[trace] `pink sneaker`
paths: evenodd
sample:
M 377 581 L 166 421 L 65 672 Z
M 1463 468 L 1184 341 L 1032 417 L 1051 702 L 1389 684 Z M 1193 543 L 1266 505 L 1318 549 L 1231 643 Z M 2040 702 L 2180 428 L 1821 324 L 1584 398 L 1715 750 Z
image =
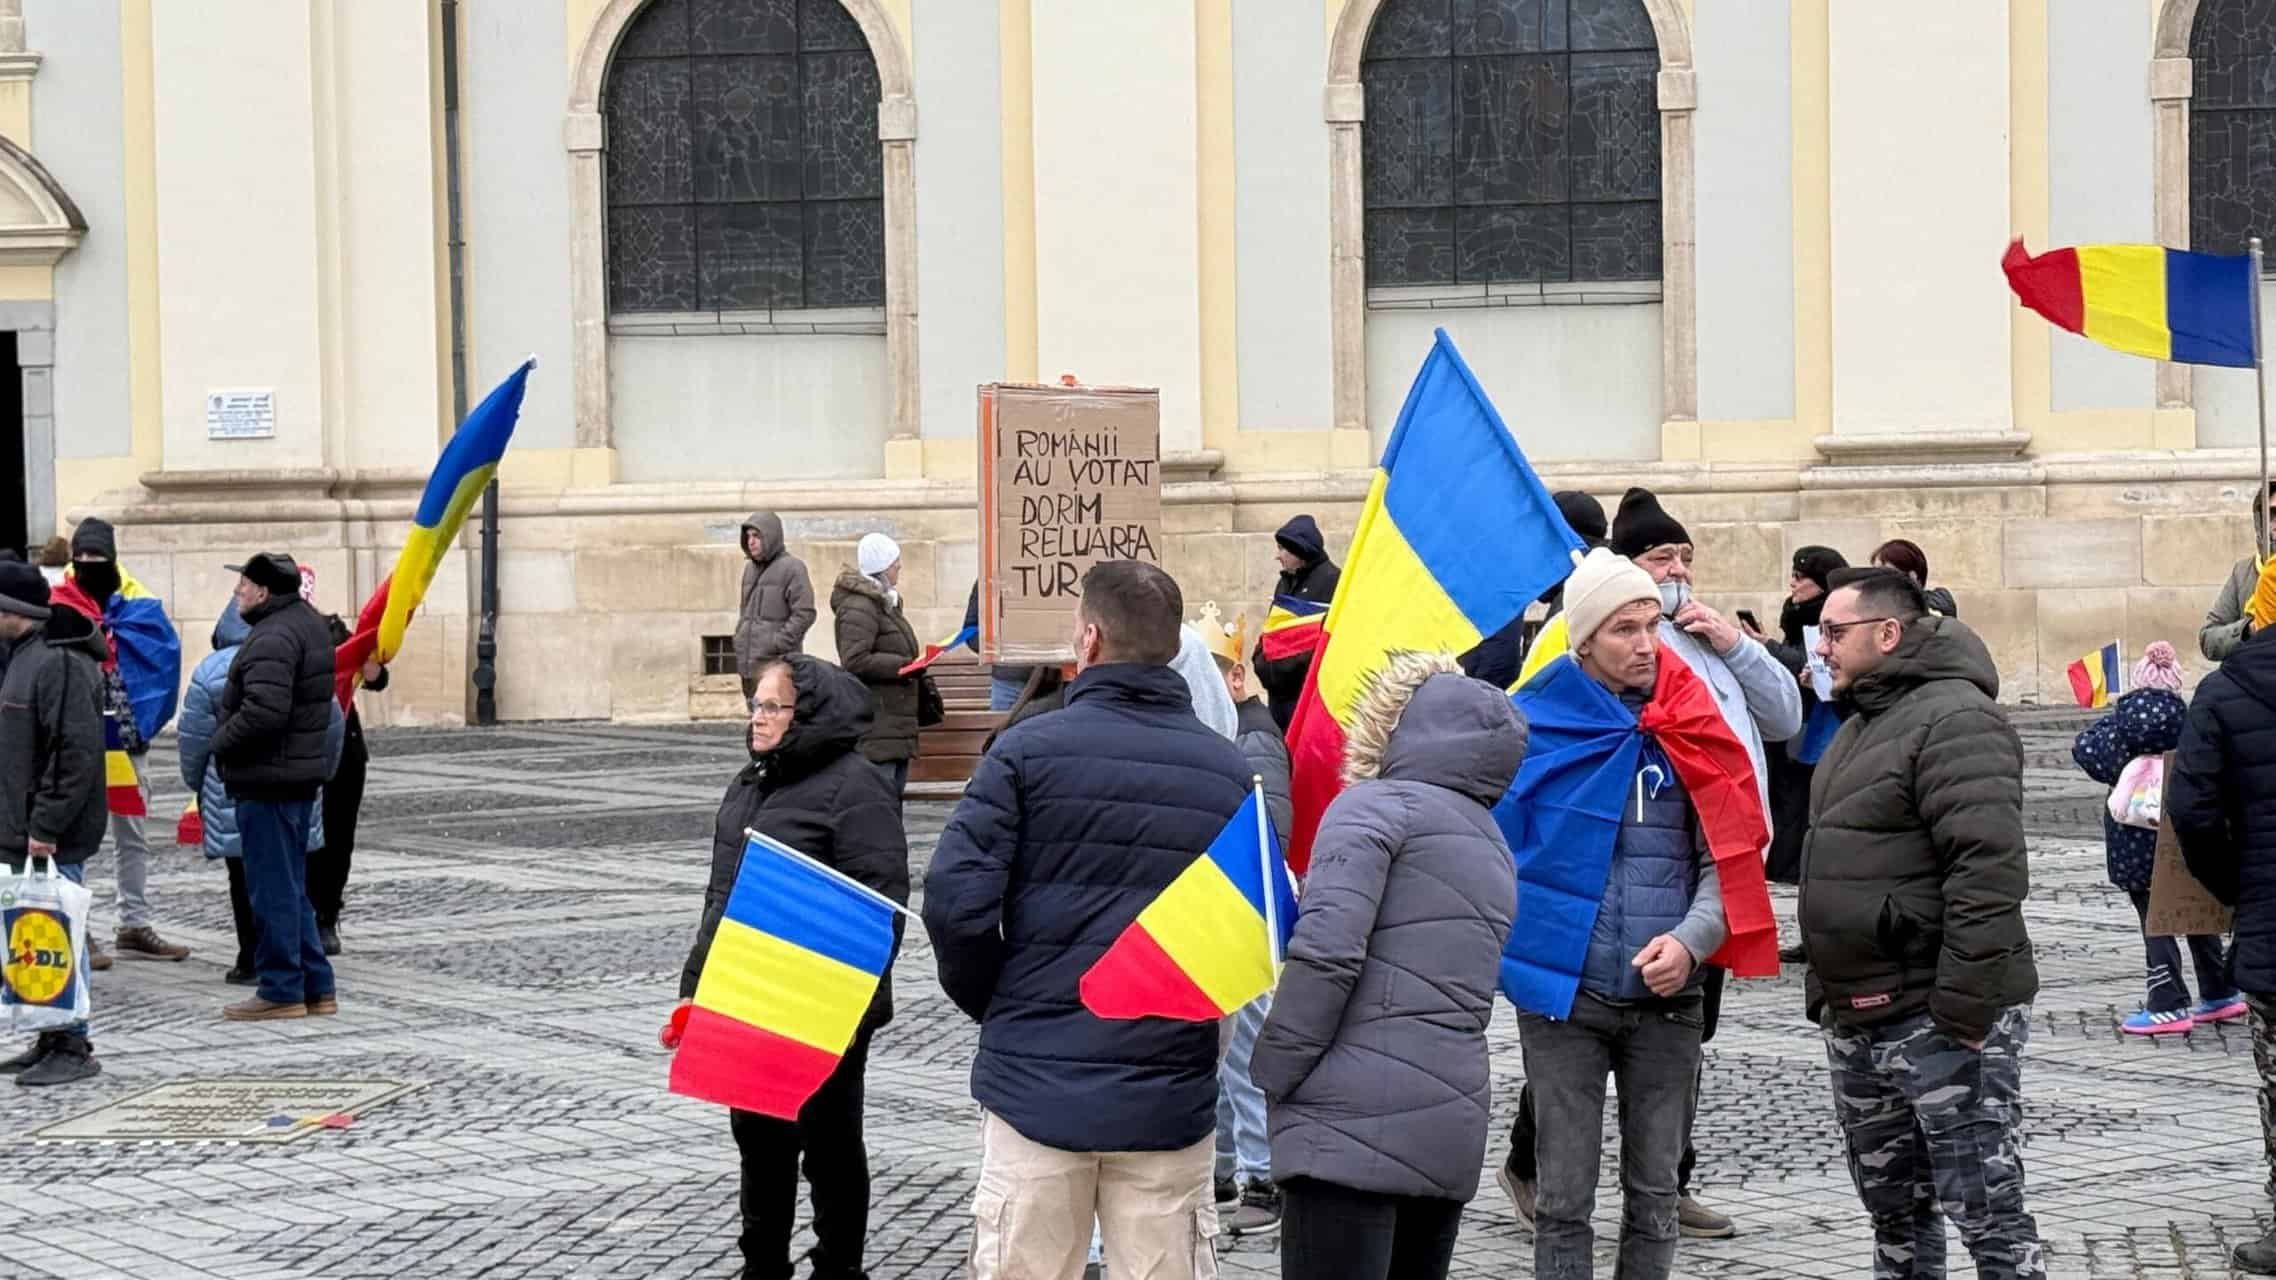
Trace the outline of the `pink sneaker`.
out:
M 2198 1023 L 2220 1023 L 2245 1017 L 2248 1012 L 2247 1004 L 2241 995 L 2232 995 L 2228 997 L 2200 1002 L 2192 1012 L 2192 1019 Z
M 2126 1034 L 2140 1036 L 2155 1036 L 2187 1033 L 2193 1029 L 2196 1021 L 2189 1010 L 2158 1012 L 2143 1010 L 2128 1016 L 2121 1024 L 2121 1031 Z

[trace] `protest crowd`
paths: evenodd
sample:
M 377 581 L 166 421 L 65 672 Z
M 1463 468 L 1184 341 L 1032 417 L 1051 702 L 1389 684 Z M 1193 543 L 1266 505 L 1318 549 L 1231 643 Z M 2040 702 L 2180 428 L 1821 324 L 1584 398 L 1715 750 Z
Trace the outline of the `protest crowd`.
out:
M 1592 1276 L 1599 1172 L 1612 1159 L 1621 1198 L 1617 1276 L 1672 1276 L 1682 1241 L 1743 1231 L 1694 1180 L 1704 1049 L 1736 984 L 1803 965 L 1830 1096 L 1881 1278 L 1942 1276 L 1948 1218 L 1982 1277 L 2045 1275 L 2020 1146 L 2034 996 L 2020 741 L 2000 705 L 1996 664 L 1916 543 L 1797 549 L 1782 613 L 1769 628 L 1699 599 L 1718 571 L 1655 493 L 1630 488 L 1610 515 L 1586 493 L 1548 494 L 1512 450 L 1530 507 L 1496 515 L 1529 609 L 1487 628 L 1431 550 L 1464 515 L 1433 517 L 1395 477 L 1370 500 L 1404 537 L 1336 559 L 1310 515 L 1278 532 L 1278 589 L 1255 635 L 1145 561 L 1095 562 L 1065 618 L 1068 664 L 997 668 L 992 693 L 1005 716 L 932 855 L 915 914 L 902 806 L 919 727 L 939 719 L 939 696 L 899 595 L 900 548 L 883 532 L 865 536 L 830 590 L 838 662 L 805 654 L 816 593 L 773 514 L 746 521 L 737 669 L 748 704 L 748 760 L 720 801 L 706 893 L 670 1027 L 675 1089 L 732 1098 L 746 1275 L 789 1278 L 800 1175 L 811 1190 L 815 1277 L 862 1277 L 871 1191 L 862 1115 L 871 1045 L 892 1033 L 894 956 L 921 928 L 949 999 L 980 1027 L 970 1089 L 982 1112 L 968 1273 L 983 1280 L 1213 1277 L 1220 1238 L 1276 1238 L 1290 1280 L 1444 1277 L 1483 1171 L 1533 1235 L 1537 1276 Z M 0 841 L 16 886 L 41 885 L 84 924 L 86 873 L 110 850 L 116 929 L 82 963 L 181 961 L 149 893 L 149 742 L 173 724 L 194 809 L 178 835 L 224 865 L 237 938 L 233 1022 L 333 1015 L 343 898 L 367 759 L 353 694 L 387 680 L 381 600 L 353 622 L 319 613 L 313 575 L 282 551 L 250 555 L 181 702 L 181 640 L 120 559 L 114 529 L 89 517 L 49 566 L 0 559 Z M 2107 870 L 2143 917 L 2145 995 L 2123 1031 L 2148 1037 L 2249 1018 L 2276 1171 L 2276 639 L 2276 560 L 2242 560 L 2196 638 L 2215 670 L 2187 697 L 2174 644 L 2151 643 L 2076 745 L 2077 766 L 2111 790 Z M 2139 802 L 2156 789 L 2189 873 L 2236 913 L 2233 936 L 2156 937 L 2149 906 L 2156 831 Z M 99 1074 L 95 1025 L 83 1012 L 42 1032 L 0 1068 L 25 1087 L 67 1086 Z M 1517 1010 L 1524 1084 L 1507 1137 L 1493 1131 L 1487 1028 L 1498 994 Z M 1430 593 L 1472 624 L 1461 647 L 1401 648 L 1401 601 Z M 763 1025 L 764 1000 L 706 973 L 796 973 L 802 1022 Z M 1782 949 L 1768 883 L 1798 886 L 1797 928 Z M 2235 1249 L 2240 1270 L 2276 1275 L 2275 1233 Z M 2276 488 L 2254 496 L 2250 519 L 2265 531 Z

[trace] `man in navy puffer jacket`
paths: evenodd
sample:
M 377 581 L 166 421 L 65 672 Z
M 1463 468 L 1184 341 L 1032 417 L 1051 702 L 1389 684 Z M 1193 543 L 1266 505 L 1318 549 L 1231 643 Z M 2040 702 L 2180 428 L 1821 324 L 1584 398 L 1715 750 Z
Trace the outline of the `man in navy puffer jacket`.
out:
M 1145 907 L 1203 852 L 1248 797 L 1250 772 L 1238 748 L 1197 720 L 1186 681 L 1167 665 L 1179 652 L 1182 598 L 1174 581 L 1153 565 L 1108 561 L 1086 574 L 1075 620 L 1076 677 L 1062 710 L 1008 728 L 983 760 L 938 845 L 924 883 L 924 916 L 946 992 L 983 1027 L 972 1075 L 973 1094 L 987 1112 L 976 1214 L 975 1277 L 1076 1274 L 1095 1214 L 1103 1230 L 1109 1273 L 1181 1280 L 1206 1276 L 1216 1216 L 1211 1191 L 1219 1024 L 1152 1019 L 1109 1021 L 1092 1016 L 1079 999 L 1079 980 Z

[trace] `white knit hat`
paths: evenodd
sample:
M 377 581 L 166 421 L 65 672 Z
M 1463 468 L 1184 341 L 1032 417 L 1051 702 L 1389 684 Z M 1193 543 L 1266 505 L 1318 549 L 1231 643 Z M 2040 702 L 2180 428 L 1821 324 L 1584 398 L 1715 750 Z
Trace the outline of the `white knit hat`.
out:
M 882 533 L 866 534 L 860 541 L 857 550 L 857 568 L 862 575 L 873 577 L 884 572 L 901 559 L 901 550 L 893 539 Z
M 1568 631 L 1567 646 L 1574 653 L 1595 634 L 1608 619 L 1626 604 L 1637 602 L 1650 602 L 1657 606 L 1660 600 L 1658 587 L 1648 572 L 1608 548 L 1592 550 L 1565 582 L 1563 604 Z

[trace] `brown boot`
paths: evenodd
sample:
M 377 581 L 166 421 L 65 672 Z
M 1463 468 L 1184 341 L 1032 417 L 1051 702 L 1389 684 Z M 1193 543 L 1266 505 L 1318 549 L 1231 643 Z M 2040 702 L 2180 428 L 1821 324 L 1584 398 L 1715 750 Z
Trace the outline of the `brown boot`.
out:
M 256 996 L 241 1003 L 224 1006 L 223 1015 L 226 1021 L 258 1021 L 300 1019 L 308 1015 L 308 1007 L 302 1003 L 275 1003 Z
M 109 951 L 102 946 L 98 940 L 91 936 L 87 940 L 89 956 L 89 969 L 98 972 L 107 971 L 112 967 L 113 959 Z
M 339 1006 L 335 995 L 326 995 L 310 998 L 305 1005 L 306 1013 L 310 1016 L 329 1016 L 337 1014 Z
M 190 947 L 167 943 L 149 925 L 131 928 L 120 928 L 116 934 L 116 948 L 120 955 L 134 958 L 171 961 L 184 961 L 191 953 Z

